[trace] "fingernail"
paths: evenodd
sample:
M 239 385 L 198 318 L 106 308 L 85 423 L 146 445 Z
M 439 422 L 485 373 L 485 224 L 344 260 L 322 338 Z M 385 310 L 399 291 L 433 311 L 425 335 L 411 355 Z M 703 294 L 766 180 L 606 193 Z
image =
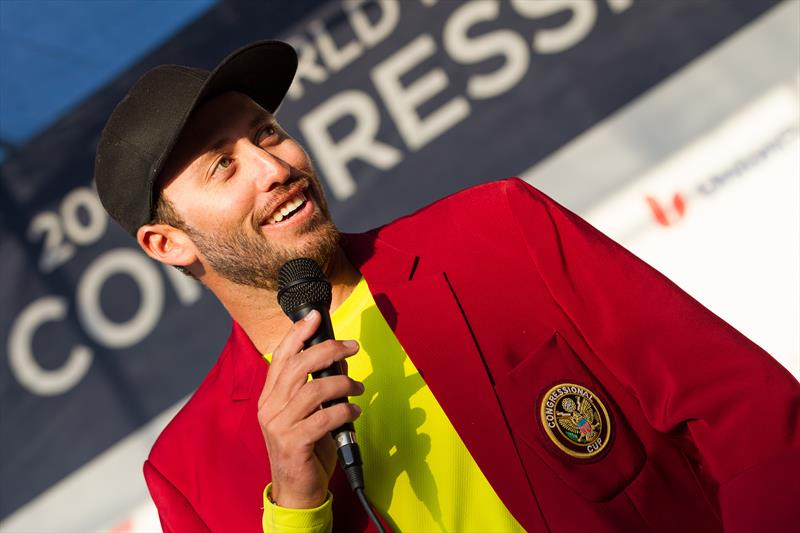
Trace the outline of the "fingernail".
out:
M 350 349 L 353 349 L 358 348 L 358 344 L 356 341 L 352 340 L 345 340 L 347 341 L 343 341 L 344 346 Z
M 356 382 L 360 391 L 361 392 L 363 393 L 365 389 L 365 387 L 363 383 L 361 382 Z
M 318 311 L 316 310 L 311 310 L 304 318 L 305 321 L 309 321 L 313 319 L 316 315 L 317 317 Z
M 356 404 L 351 404 L 352 409 L 358 414 L 362 413 L 362 409 Z

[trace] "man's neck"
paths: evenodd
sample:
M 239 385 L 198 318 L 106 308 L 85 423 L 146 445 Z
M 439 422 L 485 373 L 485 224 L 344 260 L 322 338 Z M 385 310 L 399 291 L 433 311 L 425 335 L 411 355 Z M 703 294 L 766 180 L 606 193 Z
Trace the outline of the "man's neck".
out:
M 216 277 L 205 282 L 221 302 L 235 321 L 242 327 L 256 347 L 261 353 L 270 353 L 276 348 L 291 326 L 291 322 L 278 305 L 275 291 L 238 285 Z M 331 313 L 348 297 L 360 280 L 361 274 L 348 260 L 343 250 L 339 247 L 327 268 L 326 274 L 332 286 L 332 296 Z

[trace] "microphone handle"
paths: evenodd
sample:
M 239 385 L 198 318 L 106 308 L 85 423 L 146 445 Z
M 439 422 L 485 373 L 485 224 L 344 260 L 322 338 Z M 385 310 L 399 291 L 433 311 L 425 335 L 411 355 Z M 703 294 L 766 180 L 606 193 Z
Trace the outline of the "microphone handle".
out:
M 355 492 L 364 490 L 363 461 L 361 457 L 359 446 L 355 438 L 355 431 L 353 423 L 348 422 L 330 432 L 336 444 L 339 461 L 344 470 L 348 483 Z M 328 306 L 309 304 L 291 313 L 287 313 L 290 319 L 294 322 L 302 319 L 315 308 L 320 314 L 322 319 L 320 325 L 314 335 L 303 344 L 305 349 L 330 339 L 335 339 Z M 342 365 L 338 361 L 324 369 L 312 373 L 313 378 L 325 377 L 344 374 Z M 347 396 L 322 403 L 324 408 L 335 404 L 348 402 Z M 379 526 L 379 532 L 383 529 Z
M 290 319 L 294 322 L 301 320 L 313 310 L 316 309 L 320 314 L 322 319 L 320 325 L 317 330 L 311 338 L 304 342 L 304 350 L 327 340 L 335 339 L 329 311 L 321 306 L 310 305 L 300 308 L 290 315 Z M 327 368 L 311 373 L 314 379 L 336 375 L 341 375 L 345 374 L 341 362 L 337 361 Z M 354 432 L 354 427 L 352 423 L 348 422 L 330 432 L 335 441 L 339 442 L 337 435 L 343 432 Z M 348 403 L 347 397 L 342 397 L 322 403 L 322 407 L 328 407 L 340 403 Z

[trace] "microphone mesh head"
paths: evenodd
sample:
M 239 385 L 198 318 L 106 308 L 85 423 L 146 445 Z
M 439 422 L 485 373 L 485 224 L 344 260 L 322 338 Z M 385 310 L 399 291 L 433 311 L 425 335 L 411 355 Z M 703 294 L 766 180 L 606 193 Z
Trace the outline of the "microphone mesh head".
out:
M 280 269 L 278 275 L 278 302 L 285 314 L 290 315 L 301 308 L 310 304 L 324 305 L 327 310 L 331 303 L 331 287 L 319 265 L 314 260 L 307 258 L 298 258 L 286 262 Z

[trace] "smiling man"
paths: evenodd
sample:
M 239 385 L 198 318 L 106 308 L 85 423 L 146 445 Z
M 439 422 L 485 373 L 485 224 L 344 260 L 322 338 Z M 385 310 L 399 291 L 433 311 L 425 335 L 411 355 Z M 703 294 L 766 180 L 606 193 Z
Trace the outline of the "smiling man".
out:
M 188 121 L 162 172 L 163 182 L 158 184 L 161 205 L 156 208 L 157 220 L 171 223 L 141 226 L 137 237 L 142 247 L 157 259 L 190 268 L 198 253 L 211 268 L 204 274 L 218 278 L 210 284 L 225 280 L 233 283 L 232 288 L 244 287 L 270 289 L 274 291 L 278 269 L 284 262 L 299 255 L 310 257 L 325 265 L 336 249 L 338 234 L 330 218 L 319 183 L 303 149 L 280 128 L 273 116 L 242 93 L 226 92 L 212 99 L 198 108 Z M 173 235 L 184 246 L 163 249 Z M 190 238 L 183 239 L 172 231 L 175 227 Z M 179 214 L 174 205 L 186 206 Z
M 441 200 L 418 212 L 364 234 L 340 235 L 331 220 L 320 183 L 303 148 L 283 131 L 272 116 L 290 85 L 297 64 L 293 49 L 282 42 L 260 42 L 236 51 L 211 72 L 171 65 L 155 68 L 140 79 L 110 117 L 97 148 L 96 181 L 102 204 L 150 257 L 195 276 L 220 299 L 234 321 L 231 335 L 213 370 L 155 443 L 143 470 L 165 531 L 363 531 L 371 526 L 336 466 L 331 430 L 353 420 L 362 446 L 368 496 L 389 526 L 398 531 L 573 531 L 590 526 L 595 531 L 787 531 L 797 524 L 798 476 L 780 474 L 800 470 L 800 386 L 775 360 L 647 265 L 539 191 L 515 179 L 475 187 Z M 276 273 L 285 260 L 308 256 L 324 267 L 332 285 L 332 319 L 338 339 L 301 350 L 320 323 L 319 313 L 292 325 L 276 302 Z M 308 381 L 309 373 L 348 358 L 348 374 Z M 320 408 L 320 404 L 346 395 L 353 401 Z

